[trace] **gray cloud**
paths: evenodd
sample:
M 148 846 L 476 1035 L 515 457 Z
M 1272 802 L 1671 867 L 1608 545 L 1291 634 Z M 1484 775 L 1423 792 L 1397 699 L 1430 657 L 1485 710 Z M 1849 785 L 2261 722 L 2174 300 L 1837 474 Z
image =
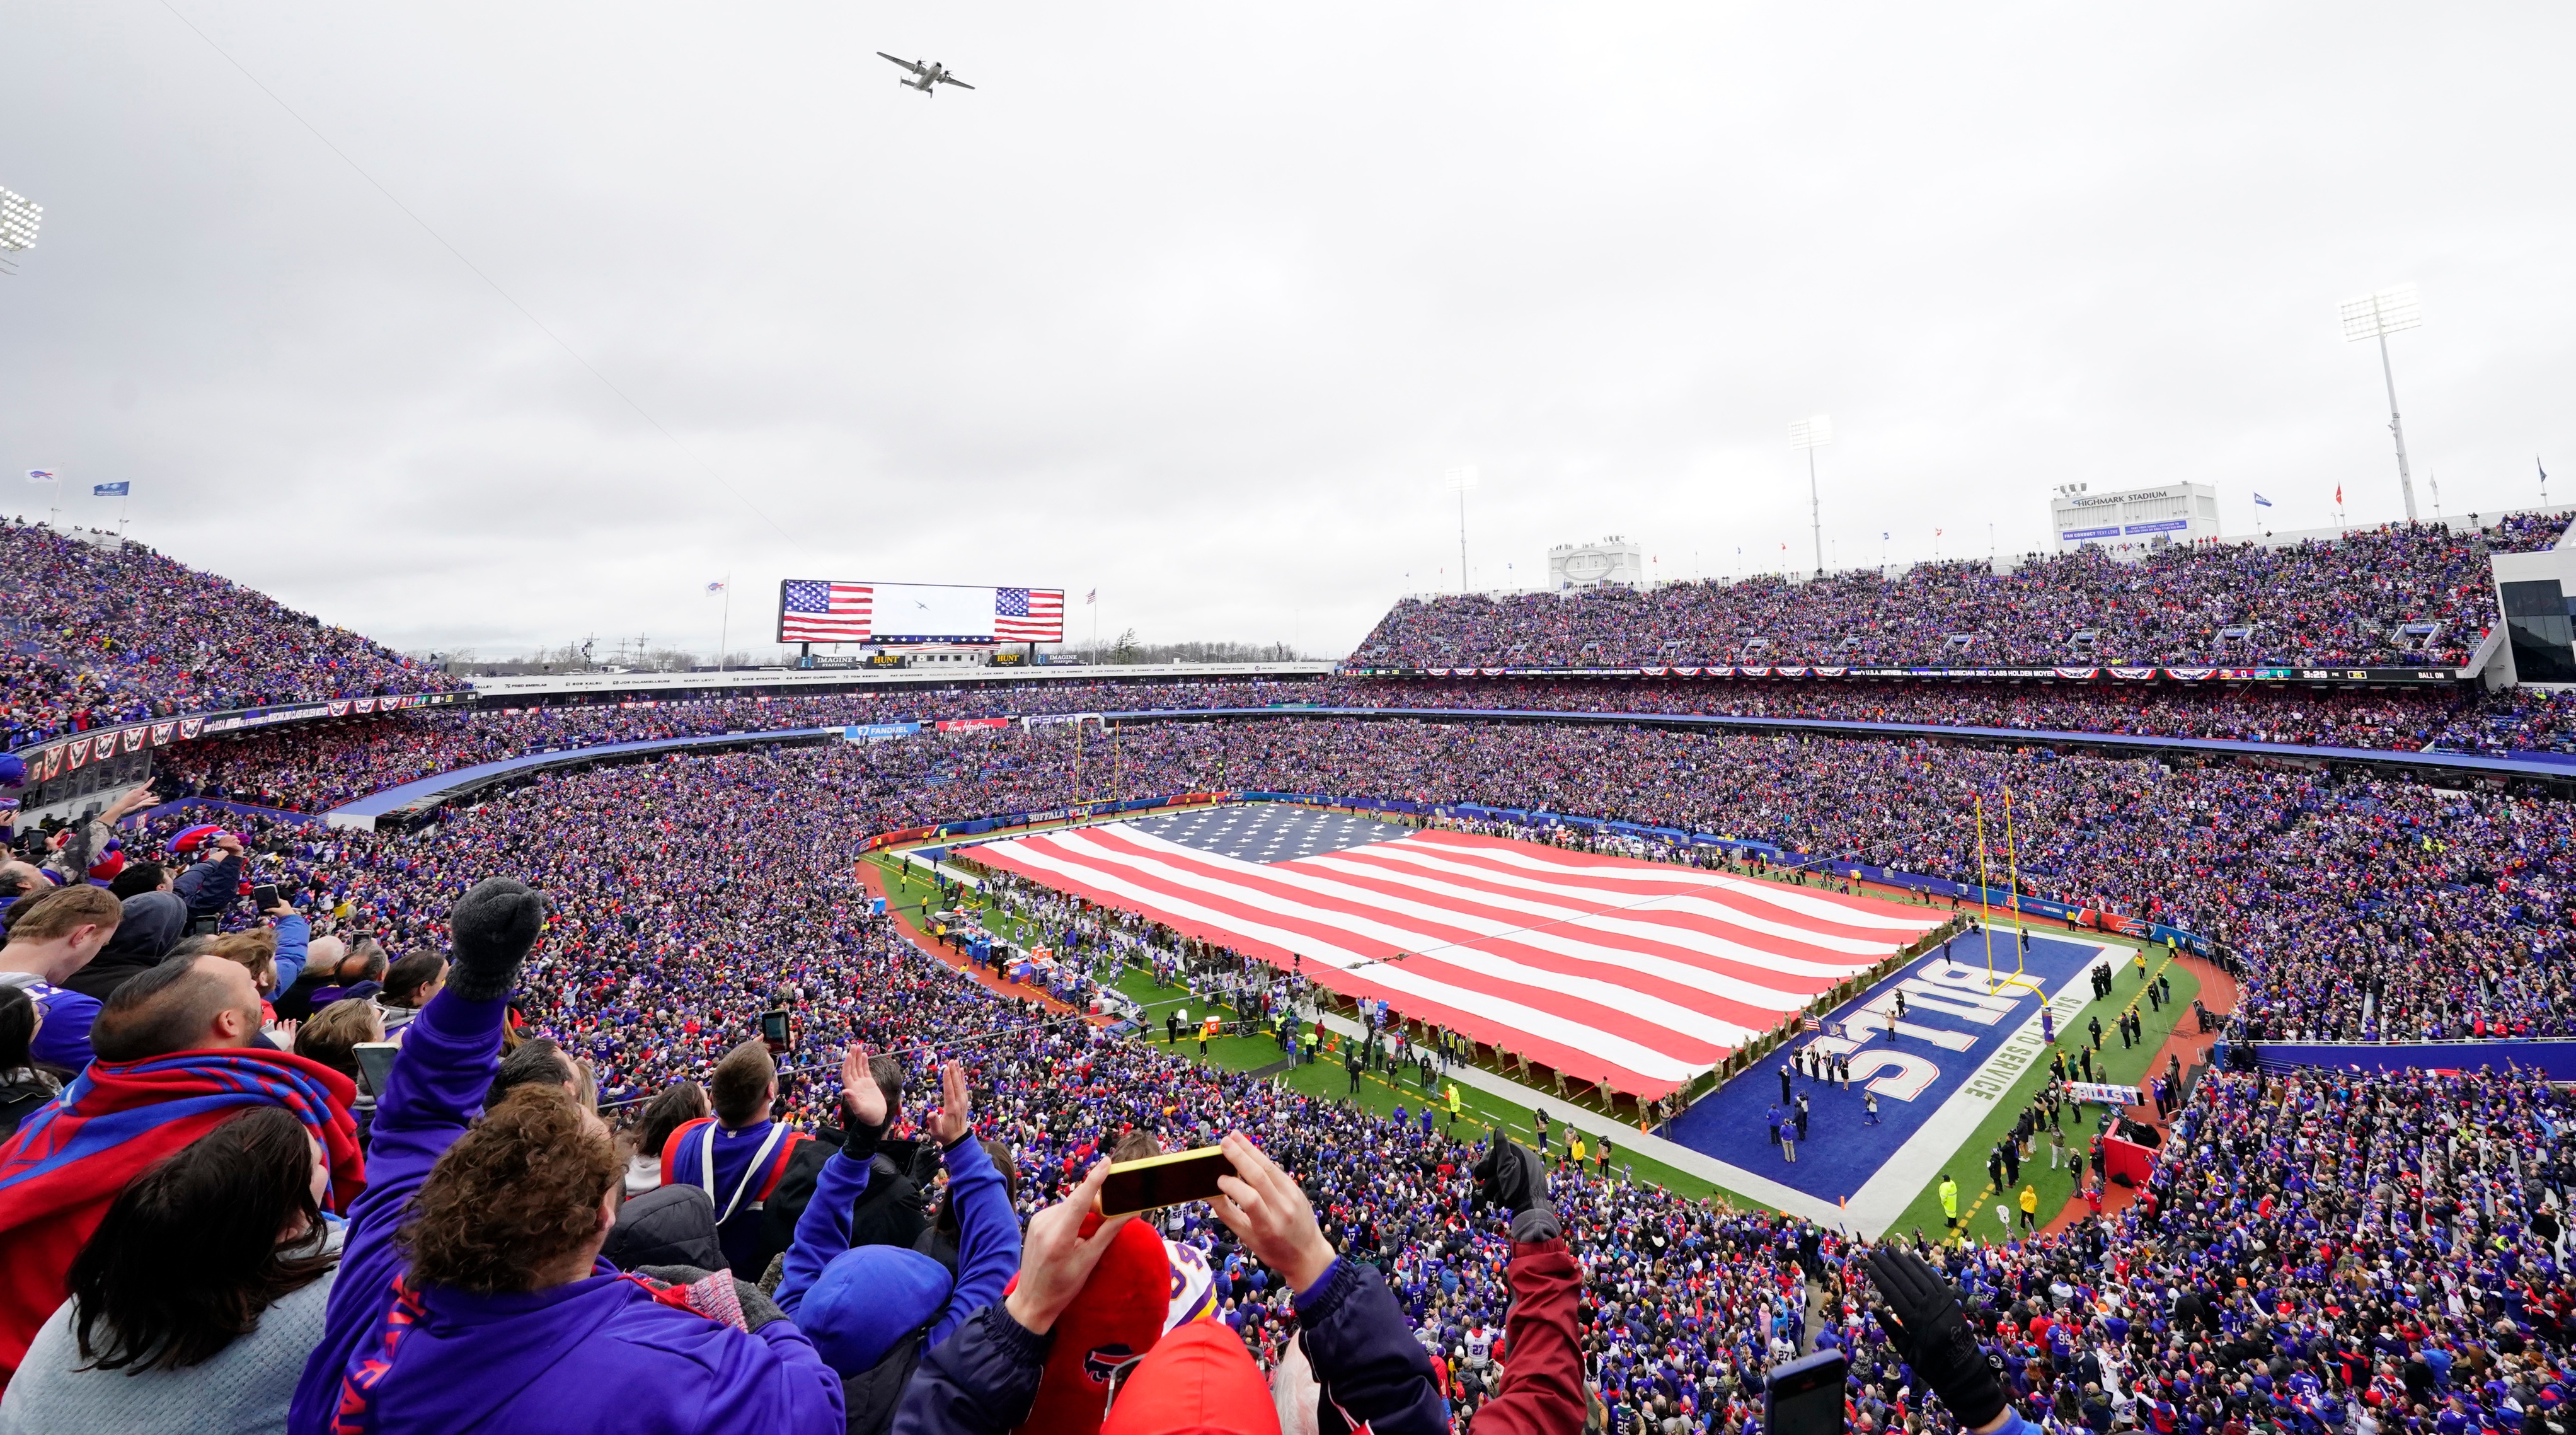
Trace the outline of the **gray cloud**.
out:
M 711 645 L 707 578 L 731 572 L 739 638 L 787 574 L 1099 586 L 1107 629 L 1345 647 L 1403 589 L 1457 584 L 1449 465 L 1481 467 L 1468 521 L 1478 583 L 1534 578 L 1549 543 L 1625 531 L 1678 577 L 1806 553 L 1805 474 L 1784 427 L 1826 409 L 1840 440 L 1821 455 L 1828 537 L 1844 565 L 1904 558 L 2038 544 L 2049 484 L 2213 480 L 2236 532 L 2262 490 L 2280 527 L 2325 523 L 2339 482 L 2357 520 L 2398 512 L 2374 357 L 2336 334 L 2335 301 L 2399 279 L 2422 284 L 2428 327 L 2396 341 L 2411 443 L 2452 512 L 2532 503 L 2532 453 L 2575 455 L 2566 120 L 2554 73 L 2576 23 L 2554 9 L 1899 7 L 1333 7 L 1245 14 L 1215 8 L 490 6 L 323 12 L 173 0 L 185 14 L 671 432 L 667 440 L 158 4 L 28 5 L 0 15 L 0 181 L 47 205 L 44 240 L 0 290 L 0 463 L 135 483 L 138 536 L 391 642 L 512 648 L 596 631 Z M 981 88 L 926 97 L 899 89 L 877 48 L 942 60 Z

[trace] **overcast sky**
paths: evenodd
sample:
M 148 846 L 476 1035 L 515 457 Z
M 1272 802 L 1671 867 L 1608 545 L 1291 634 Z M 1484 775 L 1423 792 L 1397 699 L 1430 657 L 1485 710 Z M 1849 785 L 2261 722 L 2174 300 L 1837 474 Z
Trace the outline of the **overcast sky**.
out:
M 113 517 L 86 485 L 130 478 L 137 537 L 396 645 L 507 653 L 593 634 L 712 649 L 720 614 L 704 583 L 731 574 L 734 643 L 768 636 L 782 576 L 1051 585 L 1099 592 L 1103 632 L 1348 649 L 1399 592 L 1459 585 L 1457 517 L 1442 472 L 1475 465 L 1467 538 L 1477 587 L 1536 581 L 1549 544 L 1628 534 L 1672 577 L 1762 569 L 1808 551 L 1805 471 L 1786 426 L 1829 411 L 1838 441 L 1819 456 L 1829 557 L 1841 567 L 2041 545 L 2051 485 L 2213 481 L 2228 530 L 2328 524 L 2338 483 L 2357 523 L 2401 513 L 2375 351 L 2340 339 L 2337 301 L 2404 280 L 2421 285 L 2426 325 L 2392 344 L 2421 503 L 2455 513 L 2535 504 L 2537 454 L 2576 497 L 2576 220 L 2566 6 L 1156 5 L 255 5 L 203 0 L 24 0 L 0 9 L 0 182 L 46 206 L 41 242 L 0 285 L 0 468 L 59 470 L 75 516 Z M 914 94 L 876 50 L 942 61 L 978 88 Z

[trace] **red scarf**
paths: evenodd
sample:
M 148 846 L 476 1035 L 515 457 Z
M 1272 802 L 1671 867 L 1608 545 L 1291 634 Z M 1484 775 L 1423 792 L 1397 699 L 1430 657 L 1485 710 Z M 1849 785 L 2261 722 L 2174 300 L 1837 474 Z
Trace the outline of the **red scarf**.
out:
M 56 1101 L 30 1116 L 0 1149 L 0 1368 L 14 1369 L 42 1324 L 68 1295 L 67 1269 L 116 1196 L 132 1179 L 249 1105 L 276 1105 L 294 1114 L 323 1145 L 330 1172 L 329 1205 L 343 1213 L 365 1185 L 364 1164 L 349 1106 L 356 1092 L 348 1077 L 310 1060 L 267 1048 L 187 1050 L 126 1063 L 94 1062 Z

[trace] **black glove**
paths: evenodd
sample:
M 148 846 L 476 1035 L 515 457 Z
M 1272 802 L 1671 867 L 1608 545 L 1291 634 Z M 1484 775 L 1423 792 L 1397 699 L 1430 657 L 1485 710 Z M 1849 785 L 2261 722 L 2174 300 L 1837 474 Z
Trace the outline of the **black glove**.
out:
M 1883 1245 L 1870 1252 L 1867 1273 L 1883 1301 L 1892 1341 L 1909 1368 L 1940 1397 L 1962 1424 L 1972 1429 L 1993 1421 L 2005 1408 L 2000 1358 L 1981 1347 L 1970 1330 L 1959 1295 L 1941 1273 L 1907 1249 Z
M 1498 1129 L 1493 1134 L 1490 1147 L 1471 1170 L 1479 1180 L 1478 1202 L 1501 1206 L 1507 1214 L 1516 1214 L 1546 1200 L 1546 1189 L 1542 1164 L 1535 1153 L 1511 1141 Z
M 486 1001 L 508 995 L 518 968 L 544 927 L 545 900 L 526 884 L 515 879 L 495 877 L 484 880 L 466 893 L 451 910 L 451 967 L 446 986 L 463 1000 Z

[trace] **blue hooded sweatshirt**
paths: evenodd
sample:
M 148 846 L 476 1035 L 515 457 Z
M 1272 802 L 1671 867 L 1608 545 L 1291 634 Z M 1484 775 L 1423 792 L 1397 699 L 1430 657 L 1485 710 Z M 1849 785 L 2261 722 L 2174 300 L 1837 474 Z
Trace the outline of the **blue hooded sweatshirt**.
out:
M 440 1154 L 465 1131 L 497 1069 L 505 1000 L 470 1002 L 442 990 L 409 1027 L 373 1124 L 368 1187 L 353 1207 L 341 1266 L 326 1310 L 324 1338 L 306 1364 L 288 1416 L 291 1435 L 424 1431 L 569 1432 L 839 1435 L 845 1427 L 840 1383 L 790 1321 L 776 1320 L 752 1334 L 658 1302 L 645 1287 L 602 1264 L 589 1279 L 533 1292 L 485 1295 L 404 1284 L 408 1263 L 392 1239 Z
M 868 1187 L 874 1143 L 862 1135 L 826 1163 L 797 1226 L 776 1296 L 780 1308 L 799 1322 L 830 1365 L 846 1377 L 858 1377 L 874 1366 L 905 1336 L 920 1332 L 923 1349 L 935 1347 L 980 1307 L 1000 1299 L 1021 1258 L 1020 1230 L 1001 1176 L 980 1140 L 970 1135 L 943 1149 L 950 1201 L 957 1213 L 960 1236 L 958 1270 L 953 1282 L 938 1260 L 911 1250 L 876 1246 L 851 1249 L 853 1208 Z

